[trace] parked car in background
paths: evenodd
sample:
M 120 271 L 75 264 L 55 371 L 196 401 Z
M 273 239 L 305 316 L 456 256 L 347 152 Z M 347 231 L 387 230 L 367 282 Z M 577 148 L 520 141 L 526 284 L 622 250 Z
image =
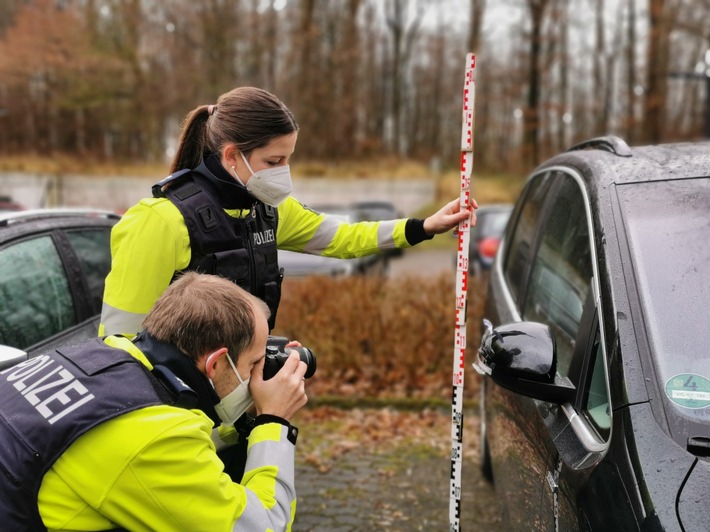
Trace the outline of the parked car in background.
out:
M 20 204 L 16 202 L 9 196 L 0 195 L 0 212 L 13 211 L 24 210 L 24 207 Z
M 283 250 L 278 250 L 279 266 L 283 268 L 285 278 L 317 275 L 338 276 L 361 275 L 386 275 L 388 268 L 388 257 L 383 254 L 346 259 L 307 254 Z M 326 214 L 344 223 L 353 223 L 361 221 L 365 221 L 361 212 L 347 205 L 317 205 L 319 206 L 308 207 L 317 212 Z
M 110 268 L 110 230 L 120 217 L 110 212 L 94 210 L 42 209 L 0 213 L 0 344 L 22 350 L 32 355 L 64 344 L 75 343 L 97 336 L 105 278 Z
M 350 207 L 360 212 L 362 220 L 374 221 L 387 220 L 403 218 L 404 214 L 396 208 L 394 204 L 388 201 L 380 200 L 364 200 L 351 203 Z
M 513 206 L 512 204 L 489 204 L 480 206 L 476 211 L 476 225 L 471 228 L 469 247 L 469 275 L 480 275 L 490 269 L 494 260 Z
M 392 202 L 381 200 L 364 200 L 351 203 L 350 207 L 359 213 L 358 217 L 360 221 L 378 221 L 405 218 L 404 213 L 397 209 Z M 392 258 L 402 256 L 404 250 L 401 248 L 395 248 L 384 252 L 384 255 Z
M 555 157 L 533 171 L 515 207 L 490 274 L 485 316 L 488 321 L 474 366 L 484 377 L 481 388 L 481 465 L 484 473 L 493 480 L 506 530 L 676 531 L 707 530 L 710 522 L 710 256 L 710 143 L 690 143 L 631 148 L 615 136 L 593 139 Z
M 285 278 L 303 277 L 320 275 L 336 277 L 356 275 L 357 271 L 356 259 L 341 259 L 284 250 L 278 250 L 278 256 L 279 264 L 284 270 L 284 274 Z

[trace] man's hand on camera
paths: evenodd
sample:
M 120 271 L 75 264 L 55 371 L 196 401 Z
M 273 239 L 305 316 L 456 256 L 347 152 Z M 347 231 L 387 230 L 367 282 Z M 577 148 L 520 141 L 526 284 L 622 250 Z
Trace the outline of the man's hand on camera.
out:
M 257 415 L 266 414 L 277 416 L 289 421 L 294 414 L 307 403 L 304 378 L 307 368 L 306 364 L 300 361 L 299 353 L 292 352 L 274 377 L 267 381 L 263 381 L 263 373 L 264 359 L 254 368 L 251 375 L 250 386 L 251 393 L 257 410 Z

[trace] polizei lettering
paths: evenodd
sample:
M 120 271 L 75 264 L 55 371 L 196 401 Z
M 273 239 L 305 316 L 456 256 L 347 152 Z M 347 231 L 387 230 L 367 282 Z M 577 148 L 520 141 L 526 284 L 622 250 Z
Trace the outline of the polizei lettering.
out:
M 52 424 L 74 410 L 92 400 L 94 396 L 72 373 L 56 361 L 47 355 L 42 355 L 0 372 L 8 382 L 12 384 L 35 409 L 42 417 Z
M 257 246 L 270 243 L 275 242 L 275 231 L 272 229 L 266 229 L 266 230 L 259 232 L 254 233 L 254 245 Z

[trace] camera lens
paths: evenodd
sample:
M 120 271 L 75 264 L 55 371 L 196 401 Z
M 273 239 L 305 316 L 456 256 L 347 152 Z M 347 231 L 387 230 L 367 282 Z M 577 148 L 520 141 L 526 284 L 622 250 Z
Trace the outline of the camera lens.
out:
M 316 361 L 315 357 L 310 349 L 303 347 L 294 347 L 284 348 L 284 351 L 279 351 L 278 347 L 269 344 L 266 349 L 265 365 L 264 366 L 263 379 L 268 380 L 274 376 L 281 368 L 288 358 L 291 351 L 294 350 L 299 353 L 300 360 L 308 366 L 304 377 L 308 378 L 312 377 L 316 370 Z
M 298 351 L 301 360 L 307 365 L 307 369 L 304 378 L 309 378 L 313 376 L 316 370 L 316 360 L 311 350 L 305 347 L 292 347 L 288 348 L 285 348 L 285 353 L 289 355 L 292 350 Z

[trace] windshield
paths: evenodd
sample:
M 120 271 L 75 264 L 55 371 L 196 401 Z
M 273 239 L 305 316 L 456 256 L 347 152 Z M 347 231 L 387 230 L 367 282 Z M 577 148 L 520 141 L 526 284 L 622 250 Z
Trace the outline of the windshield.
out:
M 653 359 L 658 372 L 659 384 L 669 402 L 681 416 L 705 420 L 710 412 L 710 177 L 666 181 L 635 183 L 618 187 L 642 310 Z

